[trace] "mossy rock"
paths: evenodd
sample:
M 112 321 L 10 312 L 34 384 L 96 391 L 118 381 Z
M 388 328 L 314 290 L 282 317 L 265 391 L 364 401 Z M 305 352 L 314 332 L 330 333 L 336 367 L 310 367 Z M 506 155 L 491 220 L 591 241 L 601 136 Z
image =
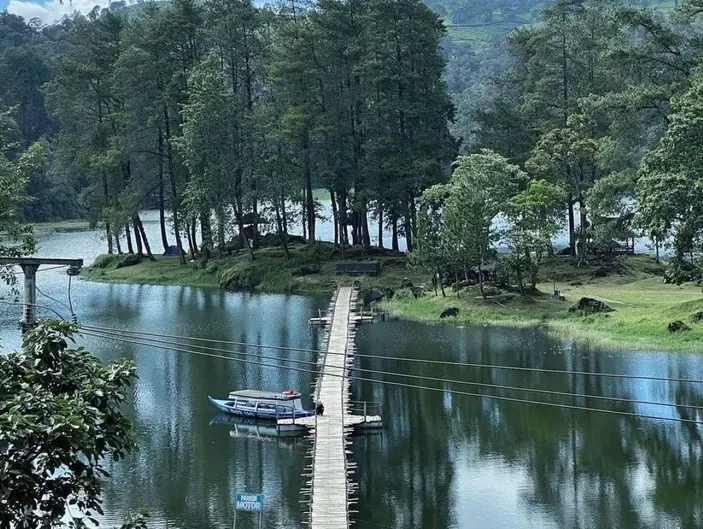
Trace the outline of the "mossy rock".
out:
M 117 268 L 122 268 L 136 265 L 140 263 L 142 259 L 141 257 L 135 254 L 126 254 L 117 264 Z
M 300 267 L 291 273 L 293 276 L 300 277 L 308 275 L 318 274 L 321 270 L 321 266 L 314 264 L 316 265 L 305 265 Z
M 672 333 L 680 332 L 685 331 L 689 331 L 692 329 L 682 321 L 676 320 L 678 321 L 673 321 L 669 323 L 667 327 L 669 332 Z
M 122 256 L 113 254 L 101 254 L 96 257 L 92 265 L 93 268 L 105 269 L 119 262 L 122 258 Z
M 575 305 L 569 308 L 569 313 L 577 313 L 582 315 L 602 313 L 612 312 L 614 310 L 601 301 L 593 298 L 583 297 Z
M 457 317 L 459 314 L 459 308 L 455 307 L 450 307 L 443 310 L 438 318 L 442 319 L 450 317 Z
M 244 270 L 231 270 L 224 272 L 220 281 L 221 288 L 232 290 L 253 290 L 262 282 L 262 278 L 258 276 L 257 272 L 252 269 L 248 269 Z

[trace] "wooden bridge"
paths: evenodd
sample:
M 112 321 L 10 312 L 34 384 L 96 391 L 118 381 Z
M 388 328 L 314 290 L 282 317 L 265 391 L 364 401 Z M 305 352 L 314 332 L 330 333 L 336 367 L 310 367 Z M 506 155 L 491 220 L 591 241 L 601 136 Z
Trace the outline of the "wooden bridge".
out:
M 309 479 L 303 491 L 309 503 L 309 524 L 312 529 L 347 529 L 350 524 L 351 505 L 355 502 L 353 495 L 355 486 L 350 477 L 356 465 L 347 458 L 352 453 L 347 449 L 351 443 L 349 437 L 354 428 L 378 428 L 382 425 L 380 416 L 353 415 L 350 397 L 350 379 L 346 377 L 353 363 L 355 347 L 353 339 L 356 327 L 362 321 L 355 309 L 358 292 L 351 287 L 340 287 L 333 299 L 330 312 L 325 352 L 319 359 L 321 372 L 314 395 L 324 406 L 324 414 L 304 421 L 296 420 L 297 425 L 304 424 L 310 428 L 313 444 L 310 453 L 311 463 L 307 475 Z

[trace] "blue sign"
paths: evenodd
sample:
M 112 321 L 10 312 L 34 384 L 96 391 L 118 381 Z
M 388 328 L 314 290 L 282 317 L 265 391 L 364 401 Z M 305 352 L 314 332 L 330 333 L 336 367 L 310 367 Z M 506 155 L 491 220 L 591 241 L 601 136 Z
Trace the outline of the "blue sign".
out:
M 252 494 L 236 493 L 235 504 L 235 511 L 258 512 L 263 510 L 264 495 L 260 494 Z

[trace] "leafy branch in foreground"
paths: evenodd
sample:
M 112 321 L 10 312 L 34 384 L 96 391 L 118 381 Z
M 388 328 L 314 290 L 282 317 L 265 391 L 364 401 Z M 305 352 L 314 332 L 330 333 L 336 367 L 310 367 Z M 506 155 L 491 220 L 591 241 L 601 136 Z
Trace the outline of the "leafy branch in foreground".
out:
M 131 423 L 121 410 L 129 387 L 136 378 L 136 367 L 125 359 L 104 364 L 82 348 L 69 348 L 72 334 L 78 329 L 72 324 L 64 322 L 48 322 L 29 332 L 25 337 L 22 351 L 0 356 L 0 528 L 26 528 L 85 527 L 87 520 L 95 524 L 94 514 L 101 514 L 101 480 L 109 475 L 105 465 L 109 460 L 118 461 L 135 448 L 131 433 Z M 131 522 L 133 527 L 140 527 L 144 520 L 137 518 Z

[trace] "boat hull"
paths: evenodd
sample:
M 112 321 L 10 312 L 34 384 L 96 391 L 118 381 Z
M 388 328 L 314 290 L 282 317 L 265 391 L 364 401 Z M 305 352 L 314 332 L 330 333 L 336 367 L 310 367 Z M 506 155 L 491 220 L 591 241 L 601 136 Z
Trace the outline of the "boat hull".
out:
M 289 419 L 315 416 L 315 411 L 297 410 L 294 413 L 291 409 L 265 410 L 249 410 L 234 406 L 234 402 L 230 400 L 215 399 L 208 395 L 209 402 L 219 410 L 229 415 L 267 421 L 275 421 L 279 419 Z

